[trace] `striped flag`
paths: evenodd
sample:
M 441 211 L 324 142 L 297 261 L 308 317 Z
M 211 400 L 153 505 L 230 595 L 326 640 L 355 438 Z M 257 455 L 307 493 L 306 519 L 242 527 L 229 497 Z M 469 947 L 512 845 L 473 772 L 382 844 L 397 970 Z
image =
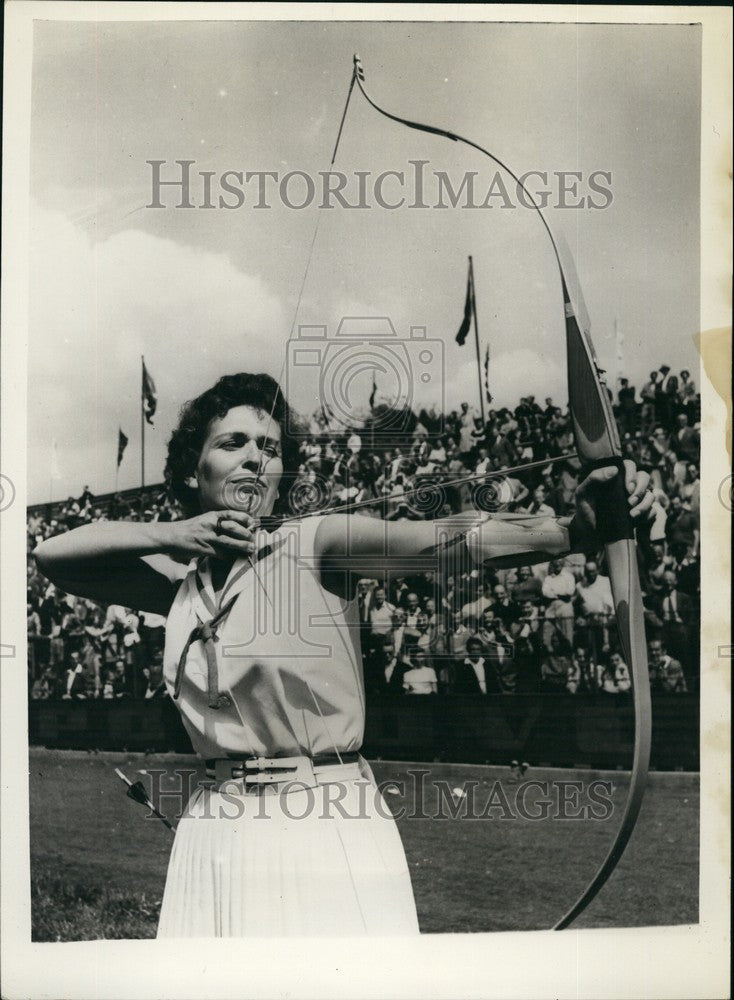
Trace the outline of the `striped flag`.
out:
M 484 362 L 484 376 L 485 388 L 487 403 L 491 405 L 493 398 L 489 388 L 489 359 L 490 355 L 489 344 L 487 344 Z
M 142 363 L 142 397 L 145 419 L 149 424 L 153 424 L 152 418 L 155 413 L 157 404 L 157 394 L 155 384 L 147 368 L 143 358 Z
M 128 439 L 120 427 L 118 430 L 118 443 L 117 462 L 117 466 L 119 469 L 125 449 L 128 443 Z

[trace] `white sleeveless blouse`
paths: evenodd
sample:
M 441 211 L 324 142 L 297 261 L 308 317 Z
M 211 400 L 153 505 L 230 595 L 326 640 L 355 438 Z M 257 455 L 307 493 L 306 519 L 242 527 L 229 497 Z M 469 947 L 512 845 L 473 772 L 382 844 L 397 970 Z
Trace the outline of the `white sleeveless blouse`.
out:
M 167 621 L 163 676 L 172 697 L 180 656 L 193 629 L 210 618 L 235 595 L 237 599 L 226 617 L 216 627 L 215 645 L 218 667 L 219 709 L 209 708 L 207 657 L 201 639 L 190 644 L 176 704 L 196 752 L 206 759 L 227 755 L 262 756 L 314 755 L 359 750 L 363 739 L 365 706 L 356 600 L 345 602 L 322 587 L 314 551 L 314 540 L 321 516 L 288 523 L 269 536 L 263 533 L 254 570 L 247 559 L 236 560 L 216 604 L 207 559 L 192 564 L 177 593 Z

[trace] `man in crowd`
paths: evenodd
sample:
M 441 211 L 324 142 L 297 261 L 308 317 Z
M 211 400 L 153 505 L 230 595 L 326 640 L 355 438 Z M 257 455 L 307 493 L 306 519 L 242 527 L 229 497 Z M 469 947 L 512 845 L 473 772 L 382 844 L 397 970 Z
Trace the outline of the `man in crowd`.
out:
M 438 685 L 435 671 L 429 663 L 428 658 L 424 650 L 417 646 L 412 650 L 410 666 L 403 675 L 403 686 L 405 693 L 409 695 L 436 694 Z
M 683 670 L 679 661 L 673 658 L 667 653 L 664 642 L 658 639 L 648 642 L 650 681 L 653 690 L 669 693 L 687 693 L 687 687 Z
M 671 569 L 664 572 L 662 592 L 655 598 L 655 607 L 663 623 L 661 638 L 665 647 L 676 660 L 680 660 L 686 669 L 688 680 L 688 687 L 695 690 L 697 679 L 697 637 L 694 633 L 694 607 L 692 599 L 677 588 L 677 574 Z
M 460 694 L 480 694 L 499 693 L 492 675 L 488 676 L 488 672 L 483 654 L 484 650 L 480 640 L 472 637 L 466 641 L 466 656 L 462 662 L 456 664 L 453 689 L 453 693 Z
M 558 629 L 570 645 L 573 641 L 574 627 L 574 610 L 572 602 L 576 591 L 576 583 L 574 577 L 563 565 L 562 560 L 552 560 L 549 564 L 548 573 L 542 583 L 542 594 L 545 604 L 545 610 L 544 643 L 548 646 L 554 630 Z
M 576 586 L 577 606 L 586 621 L 590 635 L 591 648 L 597 658 L 609 648 L 609 627 L 614 614 L 614 605 L 609 578 L 598 573 L 597 562 L 590 560 L 585 563 L 583 579 Z

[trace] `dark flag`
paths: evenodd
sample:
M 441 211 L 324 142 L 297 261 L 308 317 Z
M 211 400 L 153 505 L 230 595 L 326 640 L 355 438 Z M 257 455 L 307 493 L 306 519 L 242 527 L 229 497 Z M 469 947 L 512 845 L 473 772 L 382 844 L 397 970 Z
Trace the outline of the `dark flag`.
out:
M 153 424 L 152 418 L 156 411 L 157 401 L 157 395 L 154 382 L 147 369 L 144 360 L 142 362 L 142 396 L 145 419 L 149 424 Z
M 118 434 L 118 443 L 117 466 L 119 469 L 125 449 L 128 443 L 128 439 L 120 427 Z
M 374 371 L 373 370 L 373 375 L 372 390 L 369 398 L 369 402 L 370 410 L 374 410 L 374 407 L 377 389 L 376 378 Z
M 473 311 L 473 301 L 472 272 L 470 268 L 467 280 L 466 301 L 465 299 L 464 316 L 460 328 L 455 339 L 458 345 L 463 346 L 470 329 Z
M 322 400 L 321 407 L 321 411 L 324 422 L 329 429 L 332 421 L 334 419 L 334 415 L 328 403 Z
M 487 403 L 491 405 L 493 398 L 490 391 L 489 386 L 489 344 L 487 344 L 484 363 L 485 386 Z

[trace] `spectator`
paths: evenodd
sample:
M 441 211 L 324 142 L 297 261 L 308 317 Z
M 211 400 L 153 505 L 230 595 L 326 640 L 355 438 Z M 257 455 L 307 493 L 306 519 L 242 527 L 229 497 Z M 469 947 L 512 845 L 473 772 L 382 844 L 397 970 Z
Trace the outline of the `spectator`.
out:
M 449 636 L 449 648 L 448 652 L 457 659 L 460 659 L 466 655 L 467 644 L 473 634 L 472 630 L 464 622 L 461 611 L 457 611 L 454 616 L 453 624 L 453 628 Z
M 517 684 L 517 667 L 514 656 L 514 643 L 504 630 L 501 620 L 492 618 L 488 620 L 488 616 L 493 615 L 493 609 L 487 609 L 484 614 L 485 621 L 482 630 L 477 634 L 477 638 L 481 641 L 484 653 L 484 661 L 491 676 L 492 687 L 496 693 L 511 694 L 515 692 Z
M 140 615 L 140 621 L 138 629 L 141 645 L 141 658 L 147 664 L 152 664 L 158 652 L 163 650 L 165 643 L 165 617 L 144 611 Z
M 541 681 L 540 670 L 542 655 L 542 645 L 537 608 L 529 601 L 525 601 L 521 608 L 521 618 L 512 625 L 516 679 L 516 692 L 521 693 L 530 693 L 539 690 Z
M 147 699 L 167 697 L 167 691 L 165 685 L 163 674 L 163 653 L 159 649 L 153 656 L 149 667 L 144 667 L 142 672 L 145 683 L 143 697 Z
M 508 596 L 506 589 L 500 584 L 496 584 L 492 590 L 493 598 L 493 603 L 492 607 L 497 618 L 501 620 L 505 628 L 509 629 L 514 621 L 518 619 L 520 615 L 520 610 L 516 602 Z
M 689 682 L 688 686 L 695 689 L 697 678 L 697 657 L 693 655 L 695 644 L 692 628 L 694 620 L 694 607 L 692 598 L 678 590 L 676 572 L 668 569 L 664 575 L 662 592 L 656 599 L 659 616 L 663 621 L 662 640 L 666 648 L 677 660 L 681 660 L 686 668 Z
M 641 413 L 641 430 L 643 434 L 649 434 L 651 427 L 656 419 L 656 413 L 655 404 L 658 372 L 656 371 L 650 373 L 650 379 L 643 387 L 641 391 L 642 404 Z
M 544 514 L 550 516 L 555 516 L 555 511 L 546 501 L 546 489 L 544 485 L 540 485 L 535 488 L 532 501 L 522 509 L 525 513 L 534 514 Z
M 87 686 L 85 682 L 84 672 L 84 668 L 78 652 L 75 651 L 69 654 L 69 664 L 66 670 L 65 677 L 64 699 L 81 700 L 86 699 L 87 695 Z
M 590 647 L 597 658 L 609 648 L 609 626 L 614 614 L 614 605 L 609 578 L 599 574 L 596 562 L 590 560 L 585 563 L 583 579 L 576 586 L 577 604 L 588 625 L 589 633 Z
M 456 664 L 453 689 L 453 693 L 460 694 L 479 694 L 500 693 L 493 685 L 493 678 L 488 673 L 483 654 L 484 650 L 481 641 L 475 638 L 469 638 L 466 644 L 466 656 L 462 662 Z
M 698 523 L 700 516 L 700 482 L 699 471 L 697 463 L 693 461 L 689 461 L 686 467 L 686 474 L 685 479 L 679 491 L 679 495 L 682 502 L 687 504 L 688 509 L 693 513 Z
M 677 429 L 676 434 L 677 448 L 680 454 L 682 454 L 686 461 L 696 463 L 700 462 L 700 437 L 697 431 L 689 426 L 687 413 L 680 413 L 677 417 Z
M 36 700 L 47 700 L 56 697 L 57 689 L 57 683 L 55 674 L 52 668 L 46 667 L 38 678 L 33 683 L 30 694 L 31 699 Z
M 481 592 L 475 600 L 466 603 L 461 609 L 461 618 L 464 623 L 472 623 L 475 628 L 480 619 L 485 609 L 492 607 L 494 603 L 492 593 L 492 587 L 490 582 L 486 581 L 482 583 Z
M 545 602 L 545 614 L 544 641 L 547 647 L 550 643 L 550 638 L 555 628 L 559 630 L 570 645 L 573 641 L 573 624 L 574 612 L 572 601 L 576 591 L 576 583 L 572 574 L 565 568 L 560 560 L 554 560 L 549 563 L 548 573 L 542 583 L 542 595 Z
M 610 668 L 615 688 L 617 693 L 627 693 L 631 691 L 631 680 L 628 667 L 622 658 L 621 654 L 617 652 L 613 652 L 610 657 L 609 670 Z
M 392 631 L 395 607 L 386 601 L 386 594 L 384 586 L 378 585 L 373 591 L 371 604 L 368 608 L 369 632 L 369 644 L 368 651 L 381 644 L 385 636 Z
M 671 693 L 686 693 L 687 689 L 684 673 L 680 662 L 668 655 L 664 643 L 660 640 L 653 640 L 648 643 L 650 674 L 650 681 L 653 690 Z
M 33 604 L 28 601 L 27 606 L 28 665 L 28 673 L 31 683 L 38 675 L 40 668 L 48 662 L 47 649 L 44 638 L 41 634 L 41 619 Z
M 403 675 L 403 687 L 406 694 L 436 694 L 438 685 L 436 674 L 433 668 L 429 665 L 427 655 L 423 649 L 415 647 L 411 655 L 411 666 Z
M 690 504 L 688 500 L 683 500 L 678 496 L 672 496 L 668 515 L 666 531 L 668 542 L 671 548 L 675 545 L 681 545 L 686 549 L 690 548 L 693 554 L 697 557 L 699 546 L 699 531 L 698 518 L 690 511 Z
M 376 581 L 365 579 L 359 579 L 357 586 L 357 603 L 359 620 L 367 632 L 369 631 L 370 617 L 370 610 L 372 603 L 373 591 L 376 586 Z
M 617 694 L 617 686 L 614 677 L 614 671 L 610 663 L 604 666 L 601 677 L 601 692 L 607 694 Z
M 105 700 L 115 699 L 116 695 L 116 672 L 114 667 L 108 667 L 105 671 L 104 683 L 102 690 L 102 698 Z
M 630 386 L 627 378 L 620 378 L 620 388 L 618 393 L 619 409 L 619 420 L 622 433 L 634 434 L 636 430 L 636 415 L 635 388 Z
M 680 404 L 687 416 L 690 424 L 695 423 L 696 403 L 696 393 L 695 384 L 690 377 L 690 372 L 684 369 L 680 372 L 679 393 Z
M 697 609 L 700 591 L 700 563 L 693 550 L 693 546 L 686 546 L 674 543 L 670 547 L 670 556 L 666 558 L 665 569 L 672 569 L 676 573 L 678 589 L 682 592 L 694 599 L 694 605 Z
M 512 588 L 512 598 L 517 602 L 522 602 L 528 600 L 533 602 L 540 601 L 542 596 L 542 584 L 540 579 L 533 574 L 531 567 L 526 566 L 518 568 L 516 572 L 516 582 Z
M 571 659 L 571 665 L 567 677 L 567 689 L 572 693 L 594 694 L 599 690 L 601 671 L 590 657 L 587 649 L 582 646 L 577 646 Z
M 569 646 L 568 642 L 560 632 L 554 632 L 550 638 L 550 651 L 543 660 L 541 666 L 541 683 L 544 691 L 560 693 L 568 691 L 568 682 L 572 667 L 571 659 L 568 654 Z
M 414 592 L 407 594 L 407 606 L 405 614 L 404 645 L 406 652 L 416 645 L 421 637 L 427 629 L 427 619 L 424 612 L 421 610 L 418 595 Z

